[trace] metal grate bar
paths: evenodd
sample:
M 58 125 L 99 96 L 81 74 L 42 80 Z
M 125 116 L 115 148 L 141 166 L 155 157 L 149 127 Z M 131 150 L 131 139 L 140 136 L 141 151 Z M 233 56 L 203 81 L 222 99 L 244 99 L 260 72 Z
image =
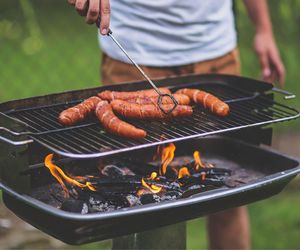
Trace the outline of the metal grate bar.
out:
M 211 113 L 198 105 L 194 106 L 194 114 L 190 117 L 180 118 L 163 121 L 147 121 L 127 120 L 137 127 L 146 130 L 148 134 L 146 138 L 136 140 L 123 138 L 110 134 L 104 130 L 96 118 L 92 118 L 73 127 L 65 127 L 59 124 L 57 117 L 61 111 L 79 102 L 78 101 L 50 106 L 36 107 L 32 109 L 26 109 L 7 112 L 9 116 L 16 118 L 26 123 L 33 139 L 38 142 L 47 147 L 54 152 L 70 157 L 82 158 L 93 157 L 97 157 L 131 150 L 141 148 L 202 136 L 215 134 L 253 126 L 258 126 L 291 119 L 299 117 L 298 111 L 281 104 L 277 103 L 272 100 L 225 85 L 212 84 L 200 88 L 211 93 L 228 102 L 231 108 L 231 113 L 226 117 L 219 117 Z

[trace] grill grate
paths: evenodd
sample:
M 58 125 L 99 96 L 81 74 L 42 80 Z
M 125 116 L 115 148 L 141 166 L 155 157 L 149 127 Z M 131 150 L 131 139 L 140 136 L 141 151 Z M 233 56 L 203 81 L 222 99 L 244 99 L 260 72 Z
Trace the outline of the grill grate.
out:
M 256 126 L 297 118 L 300 114 L 295 110 L 261 96 L 239 90 L 226 85 L 218 84 L 210 84 L 200 88 L 212 93 L 230 104 L 231 112 L 229 116 L 225 117 L 219 117 L 208 112 L 198 105 L 193 107 L 194 113 L 192 117 L 180 118 L 167 121 L 146 121 L 148 122 L 130 120 L 129 122 L 147 131 L 148 135 L 145 139 L 126 139 L 107 133 L 94 117 L 88 120 L 88 122 L 82 123 L 75 126 L 66 128 L 59 124 L 57 120 L 58 114 L 63 110 L 79 101 L 66 104 L 59 104 L 51 106 L 39 107 L 8 112 L 6 114 L 19 120 L 26 123 L 33 139 L 59 154 L 76 158 L 86 158 L 97 157 L 165 143 L 171 142 L 229 131 L 247 127 Z

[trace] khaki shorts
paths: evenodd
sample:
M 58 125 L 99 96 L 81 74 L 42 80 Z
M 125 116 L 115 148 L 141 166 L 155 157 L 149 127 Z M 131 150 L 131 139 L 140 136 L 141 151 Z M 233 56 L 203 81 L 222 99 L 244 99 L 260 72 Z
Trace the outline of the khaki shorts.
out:
M 140 65 L 150 78 L 160 78 L 174 76 L 178 76 L 186 74 L 194 74 L 215 73 L 236 75 L 240 75 L 240 65 L 239 52 L 237 48 L 223 56 L 210 60 L 180 66 L 170 67 L 152 67 Z M 143 76 L 139 72 L 133 65 L 122 62 L 114 59 L 103 53 L 102 58 L 102 65 L 101 69 L 102 77 L 102 83 L 105 85 L 126 82 L 144 80 Z

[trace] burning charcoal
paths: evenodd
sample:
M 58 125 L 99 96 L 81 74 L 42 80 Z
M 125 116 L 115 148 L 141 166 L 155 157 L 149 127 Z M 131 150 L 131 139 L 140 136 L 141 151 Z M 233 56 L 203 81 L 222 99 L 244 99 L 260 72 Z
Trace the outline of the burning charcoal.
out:
M 114 178 L 126 175 L 125 171 L 122 169 L 114 165 L 107 165 L 101 170 L 101 174 L 105 176 L 108 176 Z
M 192 185 L 191 187 L 190 185 L 182 195 L 183 198 L 186 198 L 191 196 L 192 195 L 197 194 L 210 190 L 214 189 L 216 188 L 210 185 Z
M 231 170 L 227 169 L 219 168 L 204 168 L 200 170 L 197 170 L 197 172 L 193 171 L 195 172 L 191 175 L 194 177 L 200 177 L 200 179 L 203 174 L 208 178 L 218 178 L 228 176 L 232 175 L 231 174 Z
M 220 187 L 224 185 L 224 178 L 216 178 L 218 177 L 212 178 L 207 178 L 203 179 L 198 177 L 191 176 L 189 177 L 185 176 L 185 177 L 178 179 L 178 180 L 183 187 L 187 188 L 193 185 L 211 185 L 216 187 Z
M 106 201 L 104 197 L 98 194 L 92 194 L 89 198 L 88 203 L 89 211 L 92 212 L 101 212 L 110 211 L 115 209 L 115 206 L 111 205 L 108 201 Z
M 174 182 L 169 183 L 169 185 L 168 190 L 172 190 L 177 191 L 175 190 L 180 190 L 181 188 L 179 183 L 174 181 Z
M 230 169 L 220 168 L 206 168 L 205 170 L 207 175 L 222 175 L 226 176 L 231 175 L 231 171 L 232 172 Z
M 89 204 L 94 205 L 98 205 L 104 202 L 105 202 L 105 198 L 102 196 L 98 194 L 92 194 L 91 196 L 90 194 L 89 200 Z
M 78 199 L 79 195 L 78 191 L 73 187 L 69 190 L 70 196 L 71 196 L 76 199 Z
M 61 209 L 65 211 L 77 213 L 86 214 L 89 212 L 88 207 L 86 203 L 80 200 L 67 200 L 62 203 Z
M 134 194 L 120 193 L 112 193 L 114 194 L 109 194 L 107 197 L 107 201 L 112 205 L 113 205 L 117 208 L 118 208 L 130 207 L 136 205 L 137 202 L 139 202 L 139 198 L 133 195 Z
M 129 206 L 132 207 L 138 205 L 140 205 L 140 200 L 137 196 L 130 194 L 131 195 L 127 195 L 126 198 L 127 201 Z
M 89 206 L 89 208 L 92 213 L 95 212 L 102 212 L 113 211 L 119 208 L 113 205 L 108 202 L 104 202 L 106 203 L 102 203 L 96 206 L 97 205 Z
M 114 207 L 112 208 L 110 208 L 110 204 L 107 202 L 103 202 L 105 203 L 93 204 L 95 205 L 89 204 L 89 209 L 91 212 L 92 213 L 99 212 L 103 212 L 114 209 Z
M 158 195 L 150 193 L 149 193 L 142 195 L 140 198 L 141 205 L 142 203 L 143 205 L 153 203 L 160 202 L 161 199 L 160 198 Z
M 128 176 L 132 176 L 137 175 L 135 173 L 128 168 L 126 167 L 122 167 L 122 169 L 124 173 L 124 175 Z
M 173 180 L 177 178 L 178 172 L 177 173 L 176 169 L 171 168 L 167 168 L 166 174 L 165 175 L 168 179 L 172 179 Z
M 166 193 L 161 197 L 161 201 L 170 200 L 174 200 L 182 196 L 183 195 L 179 192 L 175 191 L 170 191 Z
M 61 203 L 65 200 L 64 196 L 64 192 L 60 184 L 58 183 L 54 183 L 54 184 L 43 186 L 36 188 L 32 189 L 30 195 L 36 199 L 43 202 L 53 206 L 55 207 L 59 207 Z

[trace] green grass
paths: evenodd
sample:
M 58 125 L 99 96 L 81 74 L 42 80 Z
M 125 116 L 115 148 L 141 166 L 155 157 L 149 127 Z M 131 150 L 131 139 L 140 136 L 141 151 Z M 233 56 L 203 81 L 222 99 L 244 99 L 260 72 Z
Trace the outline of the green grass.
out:
M 19 0 L 7 0 L 0 3 L 0 8 L 6 11 L 0 15 L 0 36 L 2 47 L 1 51 L 0 70 L 0 86 L 2 86 L 0 93 L 0 101 L 4 101 L 14 99 L 68 90 L 97 86 L 99 82 L 100 51 L 97 41 L 97 31 L 95 26 L 89 26 L 84 23 L 84 20 L 77 15 L 76 11 L 68 6 L 67 1 L 21 1 L 24 3 L 30 3 L 21 5 Z
M 248 206 L 251 222 L 251 233 L 252 249 L 299 249 L 300 243 L 300 215 L 299 211 L 300 199 L 300 186 L 299 179 L 294 181 L 281 193 L 269 199 L 254 203 Z M 205 227 L 205 220 L 201 218 L 202 219 L 193 220 L 188 223 L 188 249 L 206 249 L 207 245 Z

